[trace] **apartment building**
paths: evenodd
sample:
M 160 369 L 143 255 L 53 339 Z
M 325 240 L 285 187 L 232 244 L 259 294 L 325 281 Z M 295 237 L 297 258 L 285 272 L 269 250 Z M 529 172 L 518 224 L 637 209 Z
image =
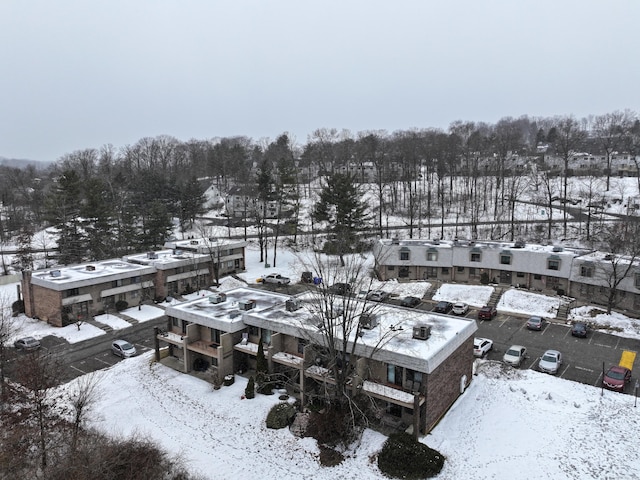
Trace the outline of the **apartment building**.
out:
M 61 266 L 41 271 L 22 271 L 21 290 L 25 305 L 25 315 L 34 318 L 39 318 L 55 326 L 64 326 L 106 311 L 115 309 L 116 302 L 124 301 L 132 306 L 161 297 L 174 296 L 212 285 L 217 277 L 245 269 L 245 250 L 246 242 L 235 240 L 209 239 L 193 239 L 189 240 L 168 242 L 165 249 L 113 259 L 70 266 Z
M 167 329 L 158 335 L 158 344 L 169 348 L 169 354 L 178 359 L 182 372 L 207 369 L 220 378 L 235 372 L 255 369 L 259 343 L 263 345 L 270 372 L 280 374 L 304 404 L 309 396 L 335 385 L 331 370 L 326 367 L 326 350 L 322 348 L 325 340 L 318 328 L 313 292 L 294 297 L 261 290 L 240 288 L 168 307 L 166 313 L 168 318 Z M 351 394 L 366 394 L 377 406 L 380 420 L 397 427 L 410 425 L 424 433 L 430 430 L 464 390 L 472 378 L 473 351 L 473 335 L 477 328 L 476 321 L 377 303 L 374 309 L 366 314 L 367 324 L 348 340 L 348 350 L 351 354 L 350 363 L 357 366 L 349 381 Z
M 381 239 L 374 246 L 375 268 L 381 279 L 430 280 L 445 282 L 474 283 L 490 283 L 529 289 L 548 294 L 557 294 L 570 296 L 586 302 L 605 304 L 616 277 L 621 279 L 616 288 L 616 306 L 621 309 L 640 309 L 640 263 L 637 259 L 633 261 L 622 256 L 554 245 L 530 245 L 522 242 L 452 241 L 417 239 L 400 240 L 396 239 Z

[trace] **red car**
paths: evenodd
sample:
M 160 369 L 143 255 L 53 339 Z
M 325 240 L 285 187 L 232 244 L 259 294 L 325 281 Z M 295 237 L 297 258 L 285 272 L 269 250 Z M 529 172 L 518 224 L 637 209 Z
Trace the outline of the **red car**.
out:
M 631 372 L 628 368 L 617 365 L 610 367 L 603 377 L 603 386 L 608 389 L 620 392 L 624 390 L 625 385 L 630 382 L 631 376 Z
M 497 314 L 497 310 L 495 307 L 491 306 L 484 306 L 479 310 L 478 315 L 478 319 L 481 320 L 492 320 Z

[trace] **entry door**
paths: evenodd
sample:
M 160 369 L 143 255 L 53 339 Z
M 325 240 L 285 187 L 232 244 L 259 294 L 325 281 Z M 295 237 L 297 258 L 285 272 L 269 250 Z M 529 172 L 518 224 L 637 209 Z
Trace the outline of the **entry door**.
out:
M 505 284 L 511 284 L 512 280 L 512 272 L 510 271 L 501 271 L 500 274 L 500 283 Z

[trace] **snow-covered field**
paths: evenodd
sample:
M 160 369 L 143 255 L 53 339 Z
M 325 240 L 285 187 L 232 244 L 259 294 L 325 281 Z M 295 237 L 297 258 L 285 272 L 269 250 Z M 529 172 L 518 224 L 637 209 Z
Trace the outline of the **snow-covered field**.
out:
M 482 478 L 563 479 L 640 478 L 640 463 L 634 455 L 640 444 L 637 432 L 640 427 L 640 409 L 634 407 L 636 398 L 553 377 L 531 370 L 513 370 L 495 362 L 479 361 L 477 373 L 470 386 L 434 430 L 421 440 L 447 457 L 440 479 Z M 257 395 L 253 400 L 242 399 L 246 380 L 237 376 L 233 385 L 214 391 L 209 383 L 151 362 L 151 353 L 122 361 L 100 372 L 100 400 L 95 408 L 92 424 L 115 435 L 143 434 L 152 437 L 168 450 L 182 454 L 192 469 L 211 479 L 260 478 L 265 480 L 286 478 L 323 479 L 345 478 L 382 479 L 375 458 L 386 437 L 367 429 L 360 443 L 347 452 L 341 465 L 331 468 L 319 466 L 317 448 L 313 440 L 296 438 L 287 430 L 267 430 L 264 423 L 268 409 L 279 400 L 276 396 Z M 505 311 L 554 317 L 560 299 L 509 288 L 497 308 Z M 56 334 L 71 342 L 104 334 L 103 330 L 87 324 L 59 329 L 19 316 L 16 321 L 22 328 L 20 335 L 42 336 Z M 301 261 L 292 252 L 278 252 L 278 267 L 265 269 L 255 250 L 248 249 L 248 271 L 240 276 L 249 284 L 265 273 L 275 271 L 298 279 Z M 492 286 L 444 285 L 436 293 L 436 299 L 461 300 L 475 306 L 485 304 L 492 291 Z M 634 321 L 619 314 L 594 314 L 592 307 L 572 310 L 572 319 L 584 319 L 619 328 L 616 334 L 640 338 Z M 374 282 L 371 288 L 380 288 L 399 296 L 410 295 L 422 296 L 431 285 L 426 282 Z M 124 313 L 140 322 L 154 318 L 163 311 L 157 307 L 130 308 Z M 126 328 L 125 322 L 106 314 L 95 319 L 116 329 Z M 15 298 L 15 285 L 0 287 L 0 295 Z M 243 285 L 242 281 L 227 278 L 221 288 L 228 289 Z

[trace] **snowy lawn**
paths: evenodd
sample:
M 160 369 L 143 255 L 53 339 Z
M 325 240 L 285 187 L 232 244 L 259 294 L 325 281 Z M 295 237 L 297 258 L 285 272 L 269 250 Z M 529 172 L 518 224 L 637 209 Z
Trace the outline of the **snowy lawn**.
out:
M 494 287 L 490 286 L 481 286 L 454 284 L 442 284 L 434 295 L 432 300 L 441 301 L 439 300 L 448 301 L 453 303 L 460 302 L 464 302 L 475 307 L 481 307 L 487 304 L 494 291 Z
M 540 316 L 544 318 L 556 318 L 561 301 L 560 297 L 552 297 L 521 290 L 515 288 L 511 288 L 503 292 L 497 306 L 498 312 L 514 313 L 527 316 Z

